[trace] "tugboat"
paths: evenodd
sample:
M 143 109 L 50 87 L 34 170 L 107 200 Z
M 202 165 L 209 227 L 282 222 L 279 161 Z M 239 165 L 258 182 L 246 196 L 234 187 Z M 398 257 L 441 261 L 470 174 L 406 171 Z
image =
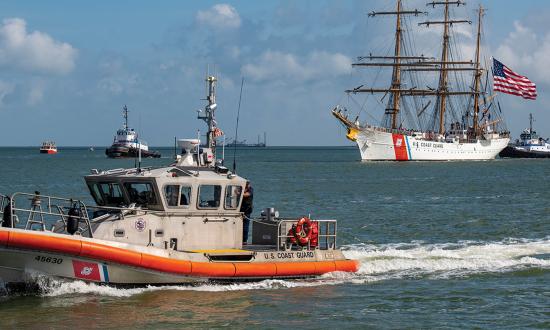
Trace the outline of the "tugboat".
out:
M 520 134 L 520 139 L 518 139 L 513 143 L 509 144 L 504 150 L 499 153 L 499 156 L 505 158 L 550 158 L 550 143 L 548 143 L 548 139 L 545 140 L 537 135 L 536 131 L 533 130 L 533 118 L 532 114 L 529 114 L 530 125 L 528 129 L 523 130 L 522 134 Z
M 186 139 L 177 141 L 182 153 L 167 167 L 102 170 L 93 169 L 90 175 L 85 176 L 85 181 L 97 206 L 87 205 L 81 200 L 35 194 L 15 193 L 9 197 L 0 195 L 0 210 L 3 219 L 0 231 L 0 277 L 5 283 L 17 285 L 41 275 L 57 278 L 115 285 L 156 285 L 186 283 L 201 281 L 233 281 L 314 277 L 331 272 L 357 272 L 359 262 L 346 258 L 337 246 L 337 220 L 313 220 L 306 216 L 282 218 L 273 208 L 266 209 L 259 218 L 253 219 L 252 237 L 243 242 L 243 215 L 240 211 L 246 180 L 223 166 L 223 159 L 216 160 L 216 151 L 215 90 L 216 78 L 210 75 L 207 80 L 209 90 L 205 110 L 198 118 L 204 120 L 208 126 L 205 146 L 197 139 Z M 30 201 L 30 207 L 23 206 Z
M 51 141 L 44 141 L 40 149 L 40 153 L 49 154 L 55 154 L 58 152 L 57 149 L 55 142 Z
M 150 151 L 146 142 L 139 139 L 136 131 L 128 126 L 128 110 L 126 104 L 123 108 L 123 115 L 125 120 L 122 129 L 118 130 L 114 139 L 112 146 L 106 149 L 106 155 L 111 158 L 136 158 L 140 156 L 146 158 L 160 158 L 161 154 L 156 151 Z

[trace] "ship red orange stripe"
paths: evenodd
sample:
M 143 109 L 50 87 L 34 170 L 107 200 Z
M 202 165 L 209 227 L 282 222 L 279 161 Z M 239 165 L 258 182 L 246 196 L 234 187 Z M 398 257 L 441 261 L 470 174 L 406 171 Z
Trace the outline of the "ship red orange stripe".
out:
M 228 277 L 271 277 L 317 275 L 335 271 L 354 272 L 358 271 L 358 262 L 354 260 L 320 261 L 294 262 L 266 262 L 246 263 L 218 262 L 214 263 L 202 262 L 196 262 L 185 260 L 176 260 L 164 257 L 156 256 L 96 243 L 79 240 L 47 236 L 37 234 L 0 230 L 0 246 L 22 249 L 45 251 L 64 254 L 120 264 L 133 267 L 143 268 L 155 271 L 191 276 L 215 277 L 219 278 Z

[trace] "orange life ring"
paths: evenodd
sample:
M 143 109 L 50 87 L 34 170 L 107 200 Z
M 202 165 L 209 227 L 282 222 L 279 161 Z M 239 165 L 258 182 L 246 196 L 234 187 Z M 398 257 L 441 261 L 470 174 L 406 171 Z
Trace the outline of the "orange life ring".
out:
M 301 246 L 307 246 L 310 241 L 312 237 L 313 230 L 312 229 L 312 224 L 311 220 L 307 217 L 301 217 L 293 228 L 292 233 L 297 244 Z

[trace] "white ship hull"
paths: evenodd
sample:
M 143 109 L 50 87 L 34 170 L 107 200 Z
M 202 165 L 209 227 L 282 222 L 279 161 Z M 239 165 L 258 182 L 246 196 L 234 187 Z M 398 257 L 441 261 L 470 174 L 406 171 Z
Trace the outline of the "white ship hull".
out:
M 487 160 L 494 159 L 507 145 L 509 141 L 509 137 L 494 137 L 484 140 L 479 140 L 467 143 L 455 141 L 451 142 L 442 142 L 426 140 L 409 135 L 397 133 L 392 133 L 369 127 L 357 131 L 356 139 L 361 155 L 362 160 L 367 161 L 375 160 L 396 161 L 426 161 L 463 160 Z

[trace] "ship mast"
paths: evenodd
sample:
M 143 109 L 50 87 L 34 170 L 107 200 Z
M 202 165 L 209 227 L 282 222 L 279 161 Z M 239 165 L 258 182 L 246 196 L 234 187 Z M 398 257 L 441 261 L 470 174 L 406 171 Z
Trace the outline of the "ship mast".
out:
M 450 26 L 457 23 L 472 23 L 467 20 L 455 20 L 450 18 L 449 5 L 465 5 L 464 1 L 458 0 L 433 1 L 427 4 L 428 6 L 445 5 L 444 21 L 425 21 L 418 25 L 444 25 L 444 30 L 441 59 L 436 61 L 433 57 L 403 55 L 403 48 L 402 20 L 405 15 L 411 15 L 428 14 L 417 10 L 403 10 L 402 5 L 402 0 L 397 0 L 396 11 L 374 12 L 369 13 L 370 17 L 381 15 L 396 15 L 396 23 L 394 56 L 381 56 L 371 55 L 358 57 L 358 62 L 351 66 L 380 67 L 393 67 L 391 84 L 389 88 L 377 88 L 370 86 L 361 85 L 353 89 L 347 89 L 345 93 L 379 93 L 392 95 L 384 114 L 389 116 L 386 126 L 395 129 L 400 128 L 399 116 L 401 105 L 401 101 L 404 96 L 436 96 L 438 99 L 434 115 L 434 130 L 436 125 L 435 119 L 439 113 L 439 132 L 444 135 L 445 129 L 445 113 L 447 105 L 447 96 L 470 95 L 479 95 L 480 91 L 462 90 L 449 90 L 448 83 L 448 71 L 462 71 L 475 70 L 473 61 L 450 61 L 450 49 L 449 45 L 450 33 Z M 420 88 L 414 85 L 403 89 L 402 78 L 403 71 L 407 72 L 424 71 L 436 71 L 440 73 L 438 88 Z M 352 122 L 333 111 L 333 113 L 349 127 L 353 126 Z M 380 60 L 376 62 L 370 62 L 366 60 Z
M 214 131 L 216 127 L 215 116 L 215 111 L 217 107 L 216 100 L 216 86 L 217 78 L 213 76 L 209 76 L 205 79 L 208 85 L 208 95 L 206 99 L 208 103 L 205 107 L 204 114 L 201 116 L 200 111 L 197 118 L 204 120 L 208 127 L 208 131 L 206 135 L 206 147 L 211 149 L 213 155 L 215 155 L 216 142 L 214 136 Z
M 442 46 L 441 65 L 439 69 L 440 73 L 438 88 L 439 95 L 439 134 L 445 134 L 445 114 L 447 103 L 448 88 L 448 73 L 449 69 L 448 65 L 453 63 L 449 61 L 449 38 L 450 40 L 449 29 L 450 25 L 458 23 L 467 23 L 471 24 L 471 22 L 467 20 L 451 20 L 449 16 L 449 5 L 458 5 L 456 6 L 465 5 L 464 1 L 458 0 L 454 1 L 447 0 L 443 1 L 433 1 L 427 4 L 435 8 L 436 5 L 444 5 L 444 21 L 430 21 L 419 23 L 419 25 L 443 25 L 444 27 Z
M 484 13 L 484 9 L 481 5 L 479 6 L 478 15 L 477 40 L 476 45 L 476 56 L 475 63 L 476 67 L 474 87 L 474 92 L 479 92 L 480 88 L 480 82 L 482 71 L 480 64 L 480 49 L 481 31 L 482 17 Z M 478 124 L 479 108 L 479 95 L 474 95 L 474 111 L 473 132 L 476 136 L 478 135 L 479 123 Z
M 401 74 L 400 60 L 401 44 L 401 37 L 402 33 L 401 24 L 401 0 L 397 0 L 396 21 L 395 46 L 394 57 L 395 55 L 394 63 L 397 64 L 393 67 L 392 82 L 392 87 L 395 91 L 392 92 L 393 96 L 393 109 L 386 109 L 386 113 L 390 112 L 391 116 L 391 128 L 396 130 L 397 126 L 397 119 L 399 110 L 400 100 Z
M 124 125 L 124 130 L 127 130 L 128 128 L 128 110 L 126 105 L 124 105 L 123 110 L 123 116 L 125 120 Z
M 394 56 L 377 56 L 359 57 L 360 61 L 367 58 L 371 60 L 375 59 L 388 60 L 393 60 L 393 63 L 389 62 L 377 63 L 354 63 L 353 66 L 393 66 L 391 86 L 389 89 L 377 90 L 362 90 L 359 88 L 345 92 L 379 92 L 391 94 L 391 102 L 385 110 L 385 114 L 391 115 L 391 128 L 395 129 L 399 127 L 398 118 L 402 93 L 408 90 L 401 90 L 401 75 L 402 67 L 407 66 L 424 66 L 428 64 L 421 62 L 429 58 L 422 56 L 401 56 L 402 50 L 401 51 L 402 40 L 402 17 L 405 15 L 413 15 L 417 16 L 424 13 L 417 10 L 403 10 L 402 5 L 402 0 L 397 0 L 396 11 L 376 12 L 374 11 L 368 14 L 369 17 L 384 15 L 396 15 L 395 41 Z M 415 60 L 419 63 L 405 63 L 401 60 Z

